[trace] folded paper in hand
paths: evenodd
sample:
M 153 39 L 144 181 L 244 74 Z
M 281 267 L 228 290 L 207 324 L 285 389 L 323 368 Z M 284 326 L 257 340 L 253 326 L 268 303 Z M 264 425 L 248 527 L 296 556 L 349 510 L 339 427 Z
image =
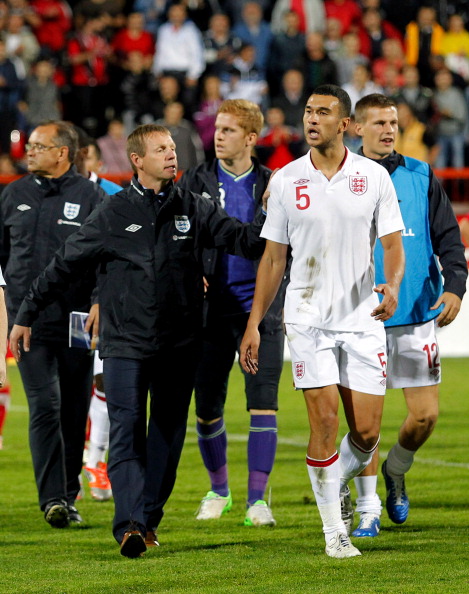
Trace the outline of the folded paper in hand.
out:
M 69 347 L 75 347 L 89 349 L 95 349 L 97 346 L 97 339 L 91 337 L 89 332 L 85 331 L 85 325 L 89 314 L 85 312 L 71 312 L 69 316 Z

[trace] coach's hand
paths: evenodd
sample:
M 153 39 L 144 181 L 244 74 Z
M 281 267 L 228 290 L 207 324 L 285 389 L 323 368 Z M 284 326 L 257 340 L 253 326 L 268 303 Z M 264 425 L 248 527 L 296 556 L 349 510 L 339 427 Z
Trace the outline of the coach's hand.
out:
M 448 325 L 454 321 L 460 311 L 461 305 L 461 299 L 456 294 L 449 292 L 444 292 L 436 302 L 430 309 L 433 310 L 438 309 L 444 303 L 444 308 L 436 319 L 437 325 L 441 327 Z
M 27 352 L 30 350 L 30 346 L 31 328 L 29 327 L 17 325 L 15 324 L 12 329 L 10 335 L 9 341 L 10 345 L 10 349 L 16 361 L 19 362 L 21 359 L 21 351 L 20 344 L 23 351 Z
M 84 328 L 85 332 L 91 333 L 91 347 L 93 350 L 96 346 L 99 334 L 99 304 L 93 304 L 90 309 Z

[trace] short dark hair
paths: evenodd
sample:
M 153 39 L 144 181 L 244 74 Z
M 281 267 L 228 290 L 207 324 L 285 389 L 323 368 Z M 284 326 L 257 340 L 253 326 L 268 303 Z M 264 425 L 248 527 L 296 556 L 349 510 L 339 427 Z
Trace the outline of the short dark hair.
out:
M 407 107 L 414 118 L 418 119 L 418 115 L 414 106 L 408 102 L 404 100 L 398 100 L 397 103 L 396 107 L 398 108 L 402 105 Z
M 312 95 L 331 96 L 335 97 L 339 100 L 341 115 L 343 117 L 350 117 L 352 109 L 351 100 L 347 92 L 339 86 L 331 84 L 324 84 L 315 88 L 311 94 Z
M 86 147 L 90 144 L 92 139 L 86 131 L 82 128 L 74 124 L 72 124 L 78 136 L 78 149 L 82 149 Z
M 53 126 L 56 128 L 56 132 L 53 137 L 53 140 L 57 146 L 64 146 L 68 148 L 68 158 L 70 163 L 74 163 L 76 154 L 78 149 L 78 135 L 72 123 L 70 122 L 59 120 L 47 120 L 39 123 L 36 128 L 44 126 Z
M 96 140 L 91 138 L 89 143 L 88 146 L 93 146 L 95 150 L 98 160 L 100 160 L 102 156 L 102 152 L 100 147 Z
M 358 101 L 355 106 L 355 120 L 358 122 L 363 122 L 366 118 L 366 113 L 368 109 L 377 107 L 378 108 L 394 107 L 395 108 L 397 107 L 396 102 L 391 98 L 383 94 L 378 93 L 374 93 L 365 96 Z

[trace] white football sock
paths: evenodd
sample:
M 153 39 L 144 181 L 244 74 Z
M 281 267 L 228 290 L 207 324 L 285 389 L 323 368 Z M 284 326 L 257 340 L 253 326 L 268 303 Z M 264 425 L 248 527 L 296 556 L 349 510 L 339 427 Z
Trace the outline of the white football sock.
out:
M 386 469 L 389 474 L 397 476 L 403 476 L 410 468 L 414 460 L 415 452 L 404 448 L 397 442 L 389 451 L 386 463 Z
M 356 511 L 359 513 L 368 512 L 380 515 L 382 508 L 380 499 L 376 491 L 377 485 L 377 476 L 358 476 L 353 479 L 357 490 Z
M 349 482 L 353 478 L 362 472 L 371 461 L 374 451 L 378 445 L 379 439 L 370 451 L 365 451 L 359 448 L 352 440 L 348 432 L 344 437 L 341 443 L 339 460 L 340 464 L 340 478 L 341 488 Z
M 339 473 L 339 464 L 336 453 L 331 459 L 335 458 L 335 461 L 325 466 L 321 465 L 316 466 L 315 463 L 328 463 L 325 461 L 313 460 L 307 456 L 307 468 L 317 505 L 323 524 L 323 530 L 327 544 L 334 537 L 337 532 L 347 533 L 344 523 L 341 517 L 341 509 L 339 491 L 340 482 Z

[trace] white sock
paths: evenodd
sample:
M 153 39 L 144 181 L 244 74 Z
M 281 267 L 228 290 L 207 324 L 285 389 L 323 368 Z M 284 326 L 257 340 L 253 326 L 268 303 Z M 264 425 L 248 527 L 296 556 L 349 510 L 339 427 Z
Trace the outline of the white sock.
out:
M 402 476 L 410 469 L 413 463 L 415 452 L 404 448 L 397 442 L 389 451 L 386 463 L 386 469 L 389 474 L 397 476 Z
M 356 509 L 357 513 L 363 513 L 365 512 L 374 513 L 380 516 L 382 507 L 380 499 L 376 491 L 377 485 L 377 475 L 372 476 L 358 476 L 354 478 L 354 481 L 357 492 Z
M 342 487 L 366 468 L 371 461 L 374 451 L 378 445 L 379 439 L 373 448 L 369 451 L 365 451 L 359 448 L 352 440 L 348 432 L 344 437 L 341 443 L 339 460 L 340 464 L 340 482 Z
M 98 392 L 92 396 L 89 412 L 90 424 L 90 436 L 88 450 L 87 466 L 91 468 L 97 468 L 98 462 L 104 462 L 106 458 L 106 454 L 109 446 L 109 425 L 110 425 L 106 401 L 97 396 Z
M 307 456 L 306 460 L 307 464 L 307 468 L 317 505 L 323 524 L 323 530 L 327 544 L 333 538 L 338 531 L 346 534 L 347 532 L 341 516 L 341 509 L 339 491 L 340 483 L 339 470 L 340 470 L 337 452 L 328 460 L 321 461 L 312 459 Z M 329 460 L 333 461 L 328 465 Z

